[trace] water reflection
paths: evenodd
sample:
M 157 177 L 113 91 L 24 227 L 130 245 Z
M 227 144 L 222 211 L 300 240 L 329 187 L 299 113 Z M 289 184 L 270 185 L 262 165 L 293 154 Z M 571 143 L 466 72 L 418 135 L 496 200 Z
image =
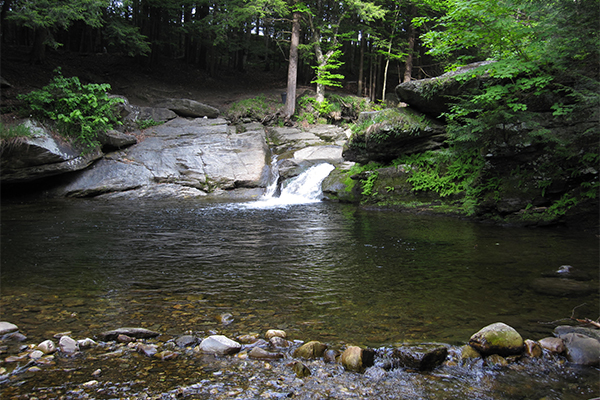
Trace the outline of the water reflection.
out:
M 377 345 L 408 341 L 441 341 L 460 344 L 485 324 L 503 320 L 534 340 L 550 332 L 550 327 L 537 323 L 569 317 L 573 308 L 583 303 L 597 304 L 597 293 L 583 298 L 558 298 L 536 294 L 528 284 L 543 273 L 568 263 L 597 276 L 598 247 L 595 238 L 568 230 L 529 230 L 492 227 L 459 220 L 360 210 L 350 206 L 320 203 L 255 210 L 239 204 L 169 203 L 106 203 L 98 201 L 61 201 L 42 204 L 4 205 L 2 215 L 2 301 L 6 316 L 41 337 L 49 330 L 73 330 L 84 337 L 120 325 L 142 325 L 177 334 L 187 330 L 199 331 L 217 328 L 215 316 L 222 312 L 233 312 L 236 323 L 220 329 L 233 333 L 280 327 L 300 337 Z M 24 306 L 40 314 L 40 318 L 22 310 Z

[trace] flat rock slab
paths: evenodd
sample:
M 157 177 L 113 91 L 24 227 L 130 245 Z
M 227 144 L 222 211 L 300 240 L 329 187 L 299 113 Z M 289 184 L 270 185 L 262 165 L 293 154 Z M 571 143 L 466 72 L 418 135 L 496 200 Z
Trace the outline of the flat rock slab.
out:
M 139 143 L 124 150 L 112 153 L 89 169 L 82 172 L 68 184 L 58 189 L 56 195 L 71 197 L 89 197 L 127 192 L 126 197 L 148 197 L 152 198 L 171 197 L 198 197 L 221 190 L 265 187 L 268 176 L 267 162 L 269 151 L 265 138 L 264 129 L 237 133 L 229 127 L 225 119 L 208 119 L 200 118 L 192 120 L 177 118 L 162 125 L 154 127 L 145 131 L 146 137 Z

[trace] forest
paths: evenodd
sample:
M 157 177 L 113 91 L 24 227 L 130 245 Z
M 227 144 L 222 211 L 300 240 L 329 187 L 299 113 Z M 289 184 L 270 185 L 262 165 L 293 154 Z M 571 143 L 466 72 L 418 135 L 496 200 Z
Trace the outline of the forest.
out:
M 461 77 L 464 90 L 448 100 L 449 110 L 435 116 L 447 126 L 446 156 L 442 162 L 437 154 L 395 161 L 419 165 L 422 171 L 444 164 L 447 171 L 432 171 L 416 188 L 447 193 L 472 189 L 479 205 L 488 191 L 495 199 L 507 194 L 498 194 L 498 180 L 509 186 L 516 184 L 504 176 L 484 174 L 484 155 L 499 145 L 509 143 L 514 149 L 535 148 L 541 159 L 527 163 L 542 206 L 557 201 L 568 208 L 581 199 L 598 198 L 598 107 L 600 103 L 599 47 L 600 0 L 560 0 L 537 2 L 526 0 L 344 0 L 340 1 L 254 0 L 230 0 L 214 3 L 209 1 L 105 0 L 6 0 L 2 2 L 1 23 L 3 49 L 28 48 L 31 64 L 45 64 L 49 52 L 56 54 L 113 54 L 133 60 L 140 72 L 156 70 L 167 61 L 177 61 L 217 79 L 227 71 L 237 71 L 241 77 L 257 72 L 287 75 L 287 100 L 283 114 L 288 122 L 295 118 L 297 84 L 314 85 L 317 104 L 325 101 L 325 90 L 337 88 L 384 106 L 398 84 L 437 76 L 473 62 L 486 61 L 494 62 Z M 455 168 L 459 172 L 450 178 L 451 190 L 440 184 L 437 176 Z M 548 190 L 559 182 L 567 182 L 553 200 L 547 200 Z M 523 163 L 502 174 L 522 175 Z M 578 201 L 562 195 L 576 189 Z M 526 134 L 515 133 L 515 127 L 527 125 Z M 575 123 L 587 120 L 587 128 L 573 128 Z M 468 175 L 470 183 L 455 183 Z M 549 120 L 565 129 L 556 129 L 548 124 Z M 436 87 L 426 96 L 435 96 Z

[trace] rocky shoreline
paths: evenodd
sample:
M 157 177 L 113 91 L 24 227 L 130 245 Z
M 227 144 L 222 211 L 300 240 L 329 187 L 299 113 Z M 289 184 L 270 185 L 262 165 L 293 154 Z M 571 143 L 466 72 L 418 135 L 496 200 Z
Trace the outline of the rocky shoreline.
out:
M 307 396 L 307 386 L 328 379 L 339 387 L 339 378 L 346 382 L 356 379 L 377 382 L 388 376 L 400 373 L 427 380 L 439 378 L 440 370 L 465 369 L 472 371 L 524 371 L 539 373 L 568 364 L 596 370 L 600 359 L 600 330 L 567 325 L 555 327 L 554 336 L 536 341 L 522 338 L 516 330 L 501 322 L 491 324 L 474 333 L 465 345 L 460 347 L 438 343 L 404 344 L 375 349 L 348 344 L 339 349 L 318 341 L 291 340 L 283 330 L 271 329 L 262 334 L 250 333 L 232 339 L 214 332 L 202 336 L 191 332 L 173 336 L 142 328 L 121 328 L 97 334 L 95 338 L 75 339 L 71 332 L 60 333 L 37 344 L 26 344 L 27 338 L 11 322 L 0 322 L 1 349 L 3 360 L 0 370 L 0 386 L 12 398 L 58 398 L 83 399 L 117 395 L 123 396 L 109 371 L 118 365 L 129 366 L 133 357 L 152 366 L 145 368 L 154 372 L 146 380 L 161 379 L 161 370 L 169 370 L 169 365 L 189 364 L 201 359 L 204 365 L 221 365 L 219 371 L 210 370 L 212 376 L 227 380 L 232 373 L 236 375 L 230 382 L 238 382 L 235 389 L 213 384 L 214 379 L 204 379 L 188 384 L 174 384 L 168 391 L 158 394 L 148 388 L 141 391 L 149 394 L 129 398 L 181 398 L 205 395 L 209 398 L 273 398 Z M 57 377 L 62 373 L 82 369 L 92 371 L 77 377 L 67 375 L 67 381 L 56 381 L 48 388 L 37 388 L 31 393 L 25 394 L 17 389 L 25 382 L 45 375 Z M 363 398 L 371 398 L 373 387 L 361 385 Z M 233 318 L 230 314 L 224 314 L 221 321 L 224 325 Z M 356 397 L 350 385 L 346 390 L 347 398 Z M 244 387 L 238 381 L 240 375 L 249 379 Z M 273 386 L 272 375 L 279 375 Z M 269 376 L 266 380 L 260 377 L 260 373 Z M 251 385 L 255 379 L 258 385 Z

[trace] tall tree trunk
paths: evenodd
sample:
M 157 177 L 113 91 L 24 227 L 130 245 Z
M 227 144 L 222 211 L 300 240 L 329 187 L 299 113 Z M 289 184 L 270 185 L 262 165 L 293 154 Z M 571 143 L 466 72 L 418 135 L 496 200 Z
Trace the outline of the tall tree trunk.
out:
M 361 97 L 363 96 L 364 78 L 364 58 L 365 54 L 366 40 L 364 36 L 364 32 L 361 32 L 360 47 L 359 74 L 358 83 L 357 96 Z
M 383 81 L 382 97 L 382 101 L 385 102 L 386 98 L 386 90 L 387 82 L 388 72 L 390 61 L 390 56 L 392 45 L 392 39 L 390 39 L 390 41 L 388 49 L 388 55 L 385 66 Z
M 298 69 L 298 50 L 300 35 L 300 13 L 294 11 L 292 25 L 292 32 L 290 48 L 286 97 L 285 114 L 285 119 L 290 119 L 295 112 L 297 79 Z
M 6 17 L 9 10 L 10 10 L 11 2 L 10 0 L 4 0 L 0 14 L 1 36 L 2 34 L 1 39 L 4 44 L 7 41 L 8 29 L 6 22 Z
M 408 55 L 405 64 L 404 82 L 411 81 L 412 77 L 412 73 L 414 56 L 415 40 L 416 32 L 415 28 L 411 22 L 409 27 L 408 38 L 408 52 L 407 50 Z M 414 4 L 411 8 L 411 14 L 410 12 L 411 17 L 416 15 L 416 7 Z
M 35 34 L 32 49 L 30 55 L 30 61 L 35 64 L 40 64 L 45 62 L 46 58 L 46 41 L 49 35 L 49 31 L 45 28 L 39 27 L 35 30 Z

